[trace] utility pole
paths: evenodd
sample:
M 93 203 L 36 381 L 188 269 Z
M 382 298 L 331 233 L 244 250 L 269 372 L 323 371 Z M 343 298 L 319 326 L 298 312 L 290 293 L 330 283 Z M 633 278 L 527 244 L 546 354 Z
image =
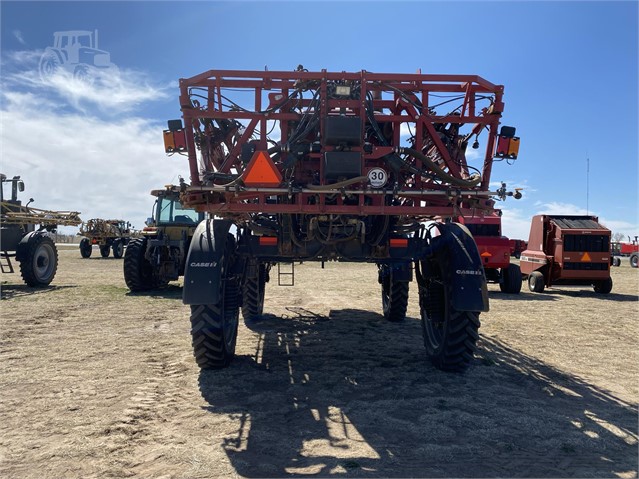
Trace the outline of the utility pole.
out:
M 587 158 L 587 170 L 586 189 L 586 193 L 587 199 L 586 197 L 587 203 L 587 215 L 589 215 L 589 158 Z

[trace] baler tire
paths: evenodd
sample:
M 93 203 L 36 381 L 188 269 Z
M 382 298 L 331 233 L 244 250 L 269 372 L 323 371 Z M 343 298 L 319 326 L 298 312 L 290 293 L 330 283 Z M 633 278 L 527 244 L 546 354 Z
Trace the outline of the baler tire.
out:
M 101 256 L 104 258 L 106 258 L 109 256 L 110 252 L 110 248 L 108 245 L 104 245 L 99 247 Z
M 54 242 L 48 237 L 41 234 L 37 234 L 26 244 L 26 250 L 21 254 L 20 265 L 21 276 L 27 285 L 33 287 L 37 287 L 48 286 L 52 281 L 57 271 L 58 259 L 58 254 Z
M 425 348 L 431 361 L 436 368 L 449 372 L 464 372 L 469 366 L 473 359 L 480 328 L 479 312 L 469 311 L 457 311 L 452 304 L 451 284 L 443 274 L 445 266 L 440 264 L 440 272 L 437 277 L 425 280 L 425 284 L 419 287 L 420 314 Z
M 217 304 L 191 305 L 191 332 L 193 351 L 196 362 L 201 369 L 221 369 L 229 366 L 235 354 L 239 319 L 240 301 L 239 282 L 237 278 L 225 278 L 230 262 L 230 256 L 234 249 L 234 241 L 229 235 L 226 252 L 221 260 L 223 263 L 220 299 Z
M 244 321 L 250 321 L 255 319 L 263 314 L 266 280 L 266 269 L 264 264 L 260 264 L 258 267 L 258 274 L 256 278 L 246 278 L 243 287 L 242 303 L 241 310 Z
M 405 281 L 393 281 L 391 275 L 386 275 L 382 281 L 382 300 L 383 314 L 386 320 L 393 322 L 400 322 L 405 319 L 409 295 L 409 282 Z
M 146 238 L 139 238 L 130 242 L 124 255 L 123 268 L 125 282 L 130 291 L 135 292 L 143 291 L 153 289 L 158 284 L 154 278 L 152 265 L 145 259 L 146 245 Z
M 522 284 L 522 276 L 521 271 L 519 266 L 515 264 L 510 264 L 507 268 L 503 268 L 501 272 L 499 285 L 502 292 L 510 294 L 519 294 L 521 290 Z
M 80 248 L 81 257 L 84 258 L 90 258 L 90 257 L 92 253 L 92 244 L 91 244 L 89 239 L 87 238 L 83 238 L 80 242 L 79 248 Z
M 593 285 L 594 292 L 598 293 L 599 294 L 607 294 L 611 292 L 612 291 L 613 283 L 612 278 L 607 278 L 607 279 L 595 282 Z
M 538 271 L 533 271 L 528 277 L 528 284 L 530 292 L 543 293 L 545 286 L 545 282 L 544 277 L 542 273 Z
M 636 268 L 639 267 L 639 254 L 635 253 L 631 255 L 629 261 L 632 268 Z
M 118 239 L 114 241 L 112 245 L 113 257 L 116 259 L 122 258 L 124 251 L 124 245 L 122 241 L 123 240 Z

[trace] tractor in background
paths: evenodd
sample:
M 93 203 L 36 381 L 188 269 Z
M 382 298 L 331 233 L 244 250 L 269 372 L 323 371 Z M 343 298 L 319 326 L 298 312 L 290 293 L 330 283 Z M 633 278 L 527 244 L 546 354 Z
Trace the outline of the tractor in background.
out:
M 191 336 L 195 360 L 202 369 L 227 368 L 234 356 L 240 310 L 251 316 L 262 311 L 267 267 L 278 264 L 278 275 L 293 281 L 295 261 L 319 261 L 371 262 L 378 266 L 382 309 L 386 320 L 400 323 L 406 316 L 410 283 L 416 279 L 426 353 L 438 369 L 460 372 L 470 366 L 478 337 L 480 312 L 489 310 L 486 280 L 477 246 L 466 226 L 450 221 L 431 221 L 438 218 L 492 214 L 496 200 L 516 195 L 504 187 L 492 191 L 489 187 L 493 158 L 516 160 L 520 147 L 515 127 L 501 126 L 504 88 L 475 75 L 452 75 L 310 71 L 300 65 L 295 71 L 263 71 L 211 70 L 179 81 L 182 119 L 170 120 L 163 133 L 166 153 L 188 156 L 191 183 L 179 196 L 183 205 L 211 215 L 197 226 L 189 248 L 184 275 L 183 302 L 191 307 Z M 479 148 L 481 140 L 485 148 L 477 161 L 466 157 L 466 147 Z
M 102 258 L 107 258 L 112 250 L 114 259 L 122 258 L 124 252 L 124 248 L 130 241 L 132 234 L 130 222 L 126 222 L 118 219 L 103 219 L 95 218 L 89 220 L 81 225 L 78 235 L 83 236 L 79 246 L 80 251 L 82 258 L 89 258 L 92 254 L 93 245 L 98 245 Z
M 461 217 L 457 220 L 466 226 L 471 233 L 477 245 L 487 281 L 498 283 L 501 291 L 505 293 L 517 294 L 521 291 L 522 277 L 519 265 L 510 263 L 511 251 L 510 239 L 502 235 L 501 211 L 496 209 L 494 214 L 483 216 L 473 216 Z
M 139 292 L 164 287 L 171 281 L 175 280 L 184 275 L 185 262 L 189 246 L 197 226 L 204 218 L 204 214 L 196 212 L 193 208 L 184 207 L 180 201 L 180 193 L 187 185 L 182 181 L 180 186 L 168 185 L 165 188 L 151 191 L 151 195 L 157 198 L 154 204 L 152 216 L 147 219 L 146 225 L 140 233 L 140 237 L 131 240 L 126 249 L 123 266 L 125 283 L 132 292 Z
M 10 179 L 0 173 L 0 268 L 3 273 L 13 273 L 14 269 L 10 258 L 15 258 L 20 265 L 21 276 L 27 285 L 37 287 L 50 285 L 57 271 L 58 259 L 58 254 L 53 238 L 59 225 L 76 226 L 82 222 L 79 216 L 80 212 L 43 210 L 35 208 L 29 206 L 33 198 L 24 206 L 18 198 L 18 193 L 24 191 L 24 183 L 18 175 Z M 11 195 L 5 199 L 4 192 L 5 185 L 11 185 Z
M 530 292 L 542 293 L 546 287 L 557 285 L 591 285 L 596 293 L 607 294 L 612 290 L 613 282 L 610 273 L 610 243 L 611 231 L 599 223 L 597 216 L 579 216 L 537 215 L 532 218 L 528 247 L 521 255 L 520 262 L 521 271 L 527 278 Z
M 629 236 L 628 238 L 629 242 L 611 242 L 612 266 L 621 266 L 621 257 L 628 257 L 631 267 L 637 268 L 639 264 L 639 237 L 635 236 L 633 241 Z

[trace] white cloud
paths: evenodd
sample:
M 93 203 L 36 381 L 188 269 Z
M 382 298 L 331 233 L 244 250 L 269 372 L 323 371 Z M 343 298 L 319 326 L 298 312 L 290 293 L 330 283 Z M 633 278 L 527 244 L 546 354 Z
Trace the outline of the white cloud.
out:
M 26 41 L 24 39 L 21 31 L 16 29 L 12 31 L 13 36 L 18 40 L 18 42 L 22 44 L 22 45 L 26 45 Z
M 162 125 L 143 118 L 123 116 L 116 121 L 110 121 L 73 112 L 59 112 L 59 103 L 31 93 L 2 92 L 2 128 L 0 133 L 2 171 L 8 176 L 21 175 L 26 187 L 21 199 L 35 198 L 33 206 L 45 209 L 80 211 L 83 220 L 94 218 L 121 218 L 131 222 L 140 229 L 149 215 L 154 201 L 148 191 L 176 181 L 179 173 L 188 180 L 188 162 L 182 157 L 166 158 L 162 140 Z

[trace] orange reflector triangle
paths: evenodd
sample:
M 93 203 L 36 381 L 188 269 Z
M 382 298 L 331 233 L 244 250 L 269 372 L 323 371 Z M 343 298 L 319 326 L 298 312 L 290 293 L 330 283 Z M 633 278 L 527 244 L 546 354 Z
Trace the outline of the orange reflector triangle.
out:
M 587 252 L 585 252 L 582 257 L 581 260 L 583 262 L 590 262 L 592 261 L 591 258 Z
M 264 151 L 257 151 L 254 154 L 243 175 L 243 181 L 246 186 L 264 186 L 271 187 L 280 185 L 282 181 L 282 176 L 272 161 L 269 155 Z
M 483 253 L 482 252 L 480 256 L 483 257 L 490 257 L 493 255 L 487 251 Z

